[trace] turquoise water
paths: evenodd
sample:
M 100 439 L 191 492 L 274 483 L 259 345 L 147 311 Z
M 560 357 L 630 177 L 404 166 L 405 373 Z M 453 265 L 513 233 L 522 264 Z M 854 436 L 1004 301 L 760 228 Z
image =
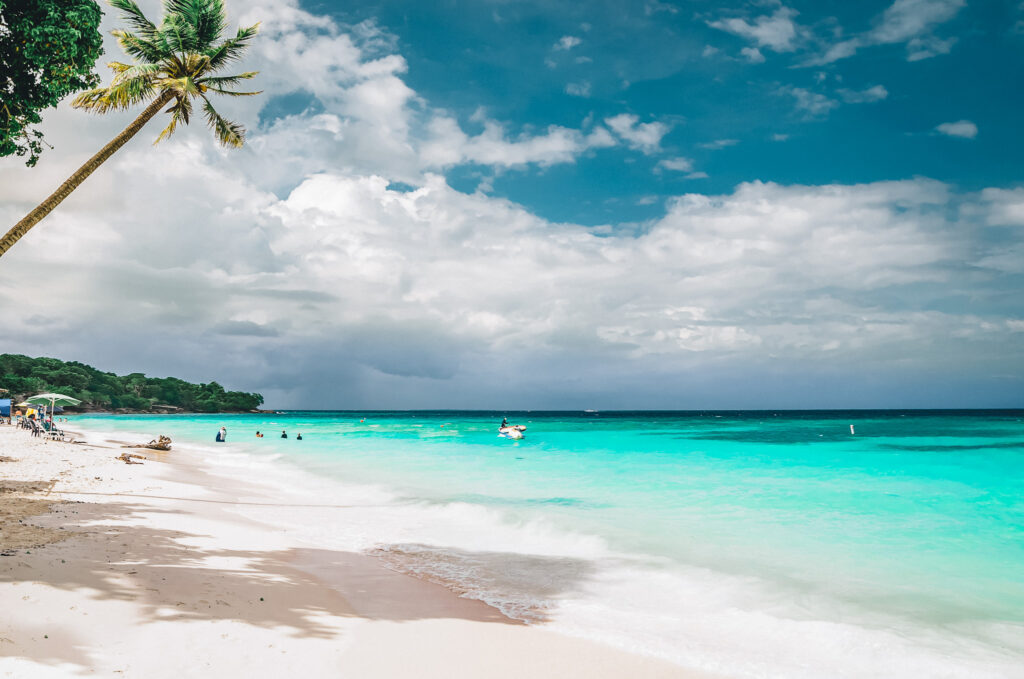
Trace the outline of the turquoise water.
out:
M 292 412 L 272 415 L 196 416 L 80 416 L 72 419 L 89 430 L 146 432 L 207 445 L 211 456 L 241 454 L 252 460 L 299 467 L 319 479 L 337 481 L 339 497 L 359 486 L 388 490 L 387 512 L 376 505 L 357 517 L 380 536 L 375 551 L 397 568 L 435 579 L 525 617 L 542 616 L 569 631 L 703 667 L 757 676 L 1023 676 L 1024 656 L 1024 411 L 925 411 L 633 413 L 490 413 L 441 411 L 437 412 Z M 499 439 L 495 432 L 502 415 L 529 428 L 523 441 Z M 433 520 L 418 533 L 401 528 L 426 512 Z M 806 664 L 824 661 L 836 656 L 836 667 L 816 675 Z M 212 443 L 221 425 L 228 427 L 228 443 Z M 734 641 L 734 649 L 709 637 L 713 631 Z M 809 634 L 823 650 L 805 651 Z

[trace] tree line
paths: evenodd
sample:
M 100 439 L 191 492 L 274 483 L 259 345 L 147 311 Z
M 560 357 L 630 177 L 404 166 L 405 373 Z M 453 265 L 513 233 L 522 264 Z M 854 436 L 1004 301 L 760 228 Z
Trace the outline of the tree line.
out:
M 174 377 L 156 378 L 137 373 L 120 376 L 113 373 L 103 372 L 83 363 L 44 357 L 35 358 L 14 354 L 0 354 L 0 388 L 8 391 L 15 403 L 35 394 L 46 392 L 57 392 L 82 400 L 82 408 L 91 410 L 124 409 L 136 411 L 151 411 L 155 406 L 168 405 L 192 412 L 241 412 L 253 410 L 263 404 L 263 396 L 257 393 L 227 391 L 217 382 L 194 384 Z

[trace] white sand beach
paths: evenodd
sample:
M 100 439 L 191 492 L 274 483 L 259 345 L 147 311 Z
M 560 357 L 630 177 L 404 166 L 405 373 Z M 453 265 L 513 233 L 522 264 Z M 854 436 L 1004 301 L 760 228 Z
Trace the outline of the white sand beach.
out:
M 269 504 L 274 501 L 260 487 L 202 469 L 200 456 L 175 443 L 172 452 L 138 451 L 148 459 L 132 466 L 117 459 L 122 441 L 94 440 L 88 444 L 48 442 L 12 426 L 0 427 L 0 658 L 0 677 L 279 677 L 694 677 L 703 676 L 664 662 L 519 623 L 480 601 L 461 598 L 445 588 L 389 570 L 371 556 L 323 548 L 300 540 L 288 531 L 259 523 L 230 510 L 239 503 Z M 307 507 L 310 522 L 330 508 Z

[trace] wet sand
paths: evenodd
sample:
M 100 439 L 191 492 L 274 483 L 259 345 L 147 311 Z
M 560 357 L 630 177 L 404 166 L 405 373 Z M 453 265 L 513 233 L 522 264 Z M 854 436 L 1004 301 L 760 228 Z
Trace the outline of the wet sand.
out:
M 239 503 L 273 504 L 273 498 L 258 486 L 204 470 L 199 456 L 176 444 L 171 452 L 129 451 L 146 456 L 142 464 L 124 464 L 120 441 L 95 440 L 89 445 L 45 441 L 13 427 L 0 426 L 0 629 L 0 677 L 116 676 L 121 677 L 424 677 L 591 677 L 704 677 L 671 664 L 523 624 L 480 601 L 461 598 L 445 588 L 387 569 L 374 557 L 303 543 L 286 531 L 251 520 L 230 510 Z M 307 507 L 310 522 L 325 509 Z

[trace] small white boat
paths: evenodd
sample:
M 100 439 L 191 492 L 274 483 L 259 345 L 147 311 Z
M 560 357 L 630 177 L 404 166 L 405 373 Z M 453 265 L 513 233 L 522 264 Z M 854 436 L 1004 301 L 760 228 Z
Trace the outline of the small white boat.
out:
M 525 437 L 523 433 L 526 429 L 526 425 L 508 425 L 510 426 L 500 427 L 498 435 L 500 437 L 519 440 Z

